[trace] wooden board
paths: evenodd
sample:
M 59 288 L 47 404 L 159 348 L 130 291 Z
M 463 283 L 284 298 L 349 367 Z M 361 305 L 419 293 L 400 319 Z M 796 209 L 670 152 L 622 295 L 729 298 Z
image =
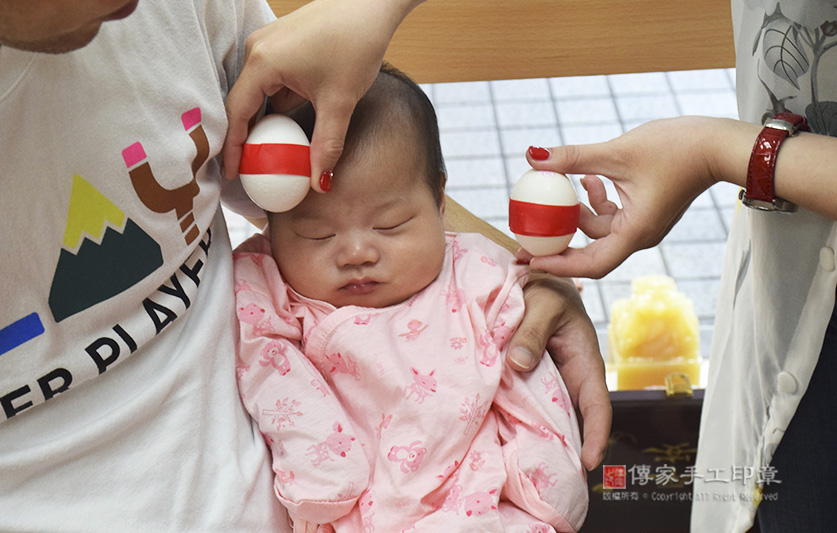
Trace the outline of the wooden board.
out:
M 415 9 L 400 26 L 388 50 L 386 59 L 421 83 L 532 78 L 734 67 L 734 52 L 729 0 L 430 0 Z M 304 4 L 305 0 L 268 0 L 279 17 Z

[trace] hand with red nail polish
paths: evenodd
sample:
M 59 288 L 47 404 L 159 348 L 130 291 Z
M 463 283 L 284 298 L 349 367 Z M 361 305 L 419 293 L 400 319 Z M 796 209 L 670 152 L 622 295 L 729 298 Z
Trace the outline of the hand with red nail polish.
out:
M 306 100 L 312 102 L 317 112 L 317 120 L 311 141 L 311 188 L 323 192 L 323 174 L 334 167 L 342 153 L 346 133 L 354 107 L 375 79 L 392 35 L 405 16 L 423 0 L 409 0 L 405 2 L 383 2 L 376 0 L 315 0 L 252 33 L 247 42 L 244 67 L 237 81 L 230 91 L 226 103 L 229 126 L 223 150 L 225 176 L 229 179 L 237 178 L 242 146 L 247 136 L 248 125 L 262 107 L 265 96 L 269 96 L 273 108 L 280 113 L 287 113 Z
M 717 144 L 712 139 L 718 128 L 729 127 L 724 123 L 715 124 L 699 117 L 682 117 L 649 122 L 611 141 L 596 144 L 560 146 L 546 149 L 531 146 L 525 155 L 532 168 L 570 174 L 585 174 L 581 185 L 587 192 L 589 206 L 582 203 L 578 228 L 593 240 L 586 247 L 575 249 L 571 248 L 558 255 L 533 258 L 530 266 L 561 276 L 599 278 L 610 272 L 636 251 L 654 246 L 660 242 L 695 198 L 715 182 L 710 168 L 693 164 L 704 160 L 707 148 Z M 608 197 L 603 181 L 599 176 L 605 176 L 611 180 L 621 201 L 621 205 Z
M 533 146 L 528 147 L 528 155 L 533 159 L 539 161 L 543 161 L 547 160 L 550 156 L 550 151 L 545 148 Z

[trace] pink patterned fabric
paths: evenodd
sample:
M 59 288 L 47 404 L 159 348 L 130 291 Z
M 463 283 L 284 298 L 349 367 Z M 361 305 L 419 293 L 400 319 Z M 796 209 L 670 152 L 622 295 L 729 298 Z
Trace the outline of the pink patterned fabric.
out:
M 563 381 L 548 356 L 532 373 L 518 374 L 504 365 L 505 345 L 522 317 L 525 268 L 514 265 L 512 255 L 479 235 L 449 233 L 446 260 L 439 277 L 424 290 L 401 304 L 381 309 L 333 306 L 298 295 L 283 282 L 266 238 L 258 235 L 242 245 L 235 254 L 236 307 L 240 325 L 238 373 L 242 398 L 272 451 L 276 493 L 296 520 L 330 524 L 339 532 L 451 531 L 455 525 L 474 531 L 553 531 L 575 531 L 581 526 L 587 509 L 587 486 L 579 455 L 581 446 L 577 421 Z

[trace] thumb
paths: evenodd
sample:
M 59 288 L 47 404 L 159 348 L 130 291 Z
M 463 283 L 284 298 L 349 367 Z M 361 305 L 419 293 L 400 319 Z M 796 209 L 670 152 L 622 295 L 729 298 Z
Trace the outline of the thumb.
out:
M 535 309 L 528 309 L 515 333 L 510 341 L 507 353 L 507 362 L 514 370 L 526 372 L 535 368 L 542 358 L 545 351 L 547 343 L 555 328 L 546 317 L 542 317 Z
M 316 119 L 311 144 L 311 187 L 320 192 L 328 192 L 331 187 L 331 174 L 343 152 L 346 134 L 356 102 L 341 99 L 315 105 L 316 113 Z

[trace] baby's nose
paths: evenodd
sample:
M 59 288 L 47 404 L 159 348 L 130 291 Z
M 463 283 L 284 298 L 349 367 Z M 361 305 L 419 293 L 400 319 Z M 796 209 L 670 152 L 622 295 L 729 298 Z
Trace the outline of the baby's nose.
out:
M 368 264 L 375 264 L 380 258 L 380 252 L 378 247 L 375 242 L 374 237 L 361 234 L 356 234 L 345 237 L 338 255 L 338 265 L 342 267 L 349 266 L 358 266 Z

